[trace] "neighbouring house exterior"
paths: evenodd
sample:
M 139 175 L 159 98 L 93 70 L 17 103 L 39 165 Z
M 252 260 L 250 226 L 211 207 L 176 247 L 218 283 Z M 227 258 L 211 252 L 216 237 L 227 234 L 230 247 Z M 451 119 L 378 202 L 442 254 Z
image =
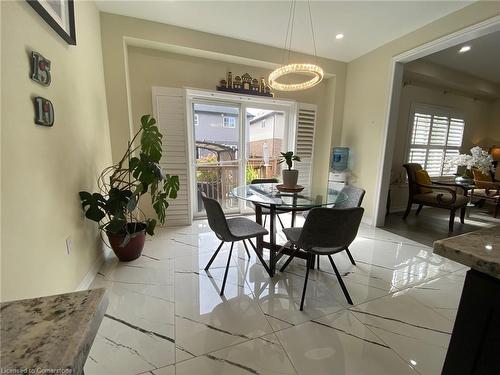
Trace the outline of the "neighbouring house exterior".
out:
M 263 114 L 252 118 L 249 122 L 249 154 L 250 158 L 263 158 L 268 156 L 271 159 L 279 157 L 282 151 L 282 147 L 285 135 L 285 117 L 283 112 L 275 111 L 267 111 Z M 267 156 L 266 153 L 266 147 L 267 149 Z

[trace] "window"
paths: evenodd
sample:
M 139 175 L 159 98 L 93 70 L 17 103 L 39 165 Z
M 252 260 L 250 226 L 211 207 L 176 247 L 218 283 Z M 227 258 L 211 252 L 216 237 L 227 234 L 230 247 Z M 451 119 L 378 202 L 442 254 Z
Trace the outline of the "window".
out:
M 223 119 L 223 127 L 226 128 L 235 128 L 236 124 L 236 118 L 234 117 L 230 117 L 224 116 Z
M 261 128 L 265 128 L 266 126 L 266 120 L 265 119 L 261 121 Z
M 415 106 L 411 120 L 412 128 L 411 126 L 410 145 L 408 155 L 408 161 L 412 163 L 419 163 L 428 172 L 431 177 L 450 176 L 456 173 L 456 168 L 448 165 L 446 162 L 447 158 L 454 155 L 458 155 L 462 142 L 465 123 L 464 119 L 460 116 L 450 113 L 448 110 L 435 107 L 419 106 Z
M 198 126 L 199 124 L 199 116 L 198 114 L 194 114 L 194 121 L 193 119 L 194 126 Z

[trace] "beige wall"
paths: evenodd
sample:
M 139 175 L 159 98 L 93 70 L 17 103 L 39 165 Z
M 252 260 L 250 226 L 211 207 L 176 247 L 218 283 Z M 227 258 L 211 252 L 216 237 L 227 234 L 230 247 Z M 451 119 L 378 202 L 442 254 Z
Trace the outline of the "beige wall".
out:
M 118 158 L 129 138 L 130 131 L 129 112 L 135 123 L 142 113 L 151 112 L 151 86 L 188 87 L 214 89 L 220 79 L 224 77 L 228 69 L 237 75 L 247 71 L 253 76 L 267 76 L 273 67 L 282 62 L 282 50 L 276 48 L 172 26 L 126 17 L 102 13 L 101 20 L 103 51 L 113 158 Z M 313 177 L 315 185 L 326 186 L 328 173 L 330 151 L 332 144 L 340 144 L 340 137 L 343 109 L 345 77 L 347 64 L 327 59 L 318 59 L 321 65 L 330 78 L 315 88 L 302 93 L 296 93 L 284 95 L 278 94 L 277 98 L 287 98 L 318 105 L 318 125 L 315 149 L 315 162 Z M 149 48 L 124 47 L 125 38 L 130 44 L 130 39 L 134 40 L 134 45 L 139 44 Z M 297 59 L 311 62 L 312 56 L 298 55 Z M 125 78 L 130 77 L 130 98 L 127 97 L 127 87 Z
M 51 29 L 25 1 L 11 2 L 1 1 L 2 51 L 2 108 L 9 108 L 1 113 L 2 123 L 1 153 L 2 169 L 2 188 L 1 300 L 9 300 L 72 291 L 77 287 L 98 258 L 100 250 L 96 225 L 83 219 L 77 193 L 83 189 L 93 189 L 99 171 L 111 162 L 110 145 L 101 49 L 99 14 L 93 2 L 77 1 L 75 5 L 77 32 L 77 46 L 69 46 Z M 38 51 L 52 61 L 52 84 L 45 88 L 29 80 L 31 50 Z M 40 95 L 52 100 L 55 110 L 55 124 L 51 129 L 34 125 L 34 111 L 31 99 L 32 95 Z M 69 235 L 73 241 L 72 253 L 67 256 L 65 241 Z
M 492 143 L 496 145 L 500 145 L 500 99 L 497 99 L 496 101 L 492 103 L 492 110 L 490 114 L 490 133 L 489 137 Z
M 354 183 L 366 189 L 367 193 L 364 201 L 365 213 L 365 218 L 373 218 L 375 205 L 377 181 L 381 172 L 380 167 L 380 160 L 383 156 L 380 146 L 384 144 L 384 128 L 386 119 L 389 90 L 391 83 L 390 71 L 392 58 L 404 52 L 431 41 L 500 14 L 500 2 L 477 2 L 457 12 L 442 18 L 379 48 L 349 63 L 347 74 L 345 99 L 344 116 L 341 138 L 343 144 L 351 148 L 350 162 L 353 169 Z

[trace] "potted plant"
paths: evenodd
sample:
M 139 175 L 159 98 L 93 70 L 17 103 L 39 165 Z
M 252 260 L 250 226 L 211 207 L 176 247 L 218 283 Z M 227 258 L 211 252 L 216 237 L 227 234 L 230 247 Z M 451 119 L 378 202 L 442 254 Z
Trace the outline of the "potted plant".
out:
M 121 261 L 131 261 L 141 256 L 146 234 L 153 235 L 157 223 L 156 219 L 147 218 L 139 207 L 139 202 L 142 196 L 149 193 L 153 207 L 161 224 L 165 223 L 166 211 L 169 205 L 167 198 L 176 199 L 179 188 L 179 177 L 164 174 L 159 164 L 161 157 L 162 135 L 159 131 L 154 118 L 148 114 L 141 117 L 140 128 L 129 143 L 126 152 L 118 163 L 105 169 L 97 179 L 99 192 L 80 191 L 81 204 L 87 218 L 98 223 L 101 233 L 105 232 L 109 240 L 110 246 Z M 140 144 L 136 146 L 134 142 L 140 138 Z
M 298 170 L 292 169 L 293 161 L 301 162 L 300 156 L 295 155 L 293 151 L 289 151 L 285 153 L 281 152 L 281 156 L 278 162 L 280 164 L 284 162 L 288 165 L 288 169 L 283 169 L 282 174 L 283 181 L 283 185 L 286 187 L 292 188 L 297 186 L 298 176 Z

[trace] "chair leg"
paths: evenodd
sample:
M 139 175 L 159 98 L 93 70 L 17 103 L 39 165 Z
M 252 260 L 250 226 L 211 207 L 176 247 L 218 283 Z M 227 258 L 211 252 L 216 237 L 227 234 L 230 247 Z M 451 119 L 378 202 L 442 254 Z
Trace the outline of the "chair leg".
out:
M 283 223 L 280 217 L 278 216 L 280 215 L 276 215 L 276 217 L 277 217 L 280 224 L 283 230 L 285 228 Z
M 251 258 L 251 256 L 246 244 L 245 240 L 242 240 L 243 243 L 247 254 L 248 258 Z
M 318 256 L 316 256 L 317 262 L 317 268 L 319 271 L 320 267 L 320 257 Z
M 352 265 L 356 265 L 355 261 L 352 255 L 347 247 L 345 248 L 347 249 L 345 249 L 348 256 L 352 264 Z
M 449 227 L 449 231 L 450 233 L 453 232 L 454 223 L 455 217 L 455 210 L 451 210 L 450 212 Z
M 347 301 L 350 305 L 354 305 L 353 304 L 352 300 L 345 285 L 337 268 L 331 256 L 332 255 L 328 255 L 330 262 L 338 280 L 341 287 L 343 291 Z
M 416 216 L 418 216 L 423 207 L 423 204 L 419 204 L 417 209 L 416 212 Z
M 298 250 L 297 248 L 289 257 L 287 260 L 280 269 L 280 272 L 284 272 L 284 271 L 295 256 L 295 254 Z M 309 263 L 307 263 L 307 266 L 309 266 Z
M 251 240 L 250 239 L 248 240 L 255 252 L 259 260 L 263 266 L 270 277 L 272 277 L 270 268 L 269 267 L 266 263 L 261 254 Z
M 264 215 L 264 220 L 263 227 L 267 226 L 266 225 L 267 219 L 267 215 Z
M 300 306 L 300 311 L 303 311 L 303 308 L 305 297 L 307 285 L 309 273 L 310 264 L 312 260 L 311 254 L 308 254 L 306 269 L 306 272 L 304 284 L 302 294 Z
M 217 249 L 213 255 L 204 269 L 206 271 L 208 270 L 215 259 L 221 248 L 224 243 L 224 241 L 222 241 Z
M 461 209 L 460 214 L 460 221 L 463 225 L 464 224 L 464 220 L 466 215 L 467 206 L 463 206 Z
M 227 262 L 222 286 L 220 294 L 222 296 L 224 293 L 228 272 L 229 267 L 233 249 L 234 243 L 233 241 L 231 244 L 231 247 Z
M 403 216 L 403 220 L 405 220 L 409 214 L 411 210 L 412 205 L 412 201 L 410 200 L 409 199 L 406 210 Z
M 494 210 L 493 217 L 496 218 L 497 218 L 497 216 L 500 206 L 500 202 L 496 204 Z

